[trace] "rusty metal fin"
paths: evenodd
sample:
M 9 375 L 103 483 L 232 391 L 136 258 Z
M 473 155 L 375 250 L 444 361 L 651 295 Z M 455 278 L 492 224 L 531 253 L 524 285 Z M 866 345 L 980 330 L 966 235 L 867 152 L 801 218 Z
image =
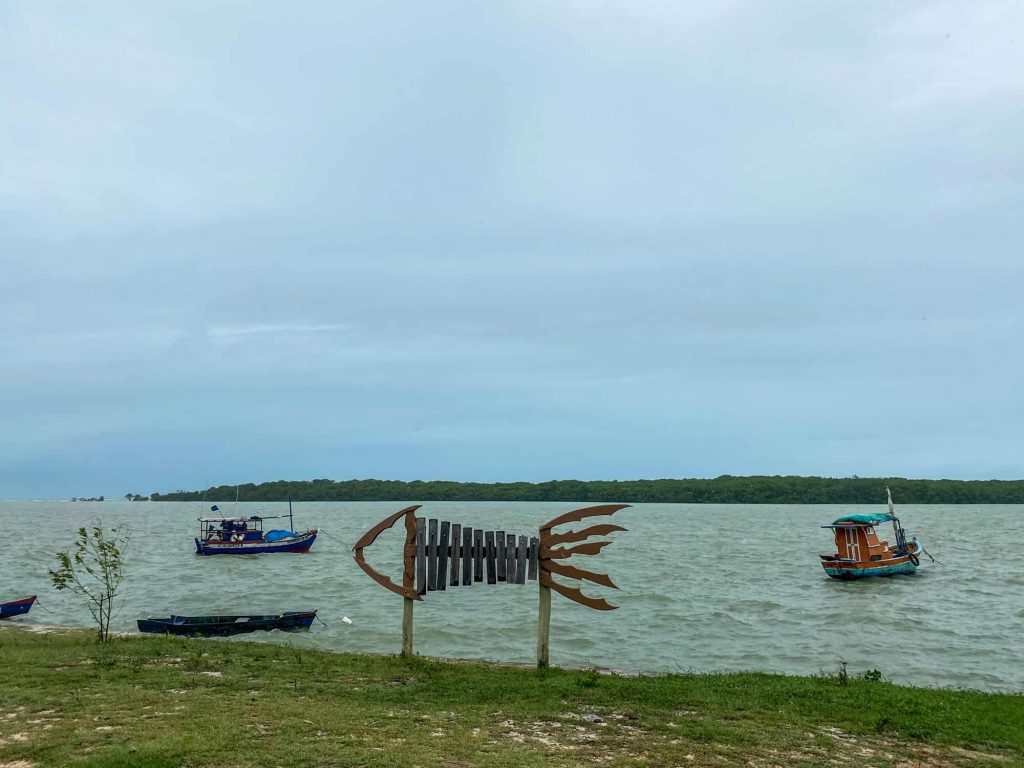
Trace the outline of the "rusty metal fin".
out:
M 564 533 L 552 534 L 546 537 L 546 542 L 548 546 L 553 546 L 564 543 L 580 542 L 592 536 L 606 536 L 614 532 L 623 531 L 628 531 L 623 527 L 611 523 L 595 525 L 578 531 L 568 531 Z
M 554 580 L 547 571 L 541 573 L 540 578 L 540 583 L 558 592 L 569 599 L 580 604 L 598 610 L 616 610 L 618 606 L 613 605 L 603 598 L 592 598 L 584 595 L 580 589 L 566 586 Z
M 594 555 L 599 554 L 602 548 L 614 543 L 610 541 L 590 542 L 577 545 L 573 547 L 562 547 L 556 548 L 547 546 L 543 539 L 540 554 L 541 560 L 552 559 L 562 559 L 570 557 L 577 554 L 582 555 Z
M 578 580 L 585 580 L 607 587 L 618 589 L 618 587 L 611 579 L 608 575 L 585 570 L 568 565 L 549 560 L 545 562 L 544 569 L 551 574 L 556 574 Z
M 610 515 L 624 508 L 632 506 L 628 504 L 608 504 L 594 506 L 571 511 L 557 517 L 545 523 L 541 526 L 540 531 L 542 536 L 550 532 L 552 528 L 561 524 L 572 522 L 578 522 L 588 517 Z
M 415 520 L 414 513 L 422 505 L 412 505 L 389 516 L 375 525 L 360 538 L 353 547 L 354 558 L 358 566 L 372 579 L 385 588 L 408 599 L 420 600 L 422 599 L 410 583 L 410 562 L 409 543 L 410 529 L 415 536 Z M 382 532 L 390 528 L 405 515 L 406 533 L 406 540 L 404 554 L 403 586 L 399 586 L 388 577 L 378 572 L 366 562 L 363 550 L 373 544 Z

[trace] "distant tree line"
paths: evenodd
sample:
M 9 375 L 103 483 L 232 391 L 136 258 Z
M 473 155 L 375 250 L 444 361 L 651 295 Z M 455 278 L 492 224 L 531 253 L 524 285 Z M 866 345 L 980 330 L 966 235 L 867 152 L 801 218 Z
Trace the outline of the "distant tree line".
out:
M 886 502 L 885 487 L 890 487 L 898 504 L 1001 504 L 1024 503 L 1024 480 L 931 480 L 896 478 L 839 478 L 780 476 L 722 476 L 712 479 L 671 479 L 608 481 L 559 480 L 540 483 L 479 483 L 444 481 L 329 480 L 285 481 L 216 486 L 205 490 L 150 494 L 153 501 L 232 501 L 237 497 L 239 501 L 283 501 L 289 498 L 301 501 L 534 501 L 664 503 L 879 504 Z

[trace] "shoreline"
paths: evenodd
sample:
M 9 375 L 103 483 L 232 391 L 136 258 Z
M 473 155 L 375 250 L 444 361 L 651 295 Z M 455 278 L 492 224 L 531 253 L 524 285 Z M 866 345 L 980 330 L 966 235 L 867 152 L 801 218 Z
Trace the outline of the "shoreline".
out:
M 675 671 L 626 669 L 590 664 L 551 664 L 549 668 L 570 672 L 584 672 L 624 678 L 705 677 L 736 675 L 761 675 L 800 679 L 827 679 L 834 676 L 837 672 L 822 669 L 816 674 L 799 674 L 757 669 L 707 670 L 688 668 Z M 526 671 L 537 671 L 536 665 L 528 662 L 506 661 L 481 657 L 477 658 L 423 655 L 416 653 L 414 658 L 434 663 L 480 665 Z M 81 633 L 89 634 L 96 631 L 82 625 L 28 624 L 8 621 L 0 622 L 0 633 L 6 630 L 18 630 L 40 635 L 59 634 L 74 635 Z M 1024 690 L 990 690 L 960 686 L 916 685 L 893 681 L 883 677 L 885 683 L 896 687 L 922 691 L 963 692 L 987 695 L 1024 696 Z M 181 639 L 191 642 L 213 641 L 219 644 L 248 644 L 262 646 L 294 648 L 290 643 L 271 643 L 253 639 L 270 633 L 259 632 L 227 637 L 185 637 Z M 341 651 L 328 648 L 296 648 L 298 650 L 341 656 L 349 655 L 388 659 L 400 658 L 397 653 L 362 651 Z M 112 631 L 109 636 L 120 639 L 143 639 L 163 636 L 139 632 L 135 630 Z M 292 633 L 280 633 L 283 639 Z M 856 675 L 857 671 L 849 671 L 849 675 Z

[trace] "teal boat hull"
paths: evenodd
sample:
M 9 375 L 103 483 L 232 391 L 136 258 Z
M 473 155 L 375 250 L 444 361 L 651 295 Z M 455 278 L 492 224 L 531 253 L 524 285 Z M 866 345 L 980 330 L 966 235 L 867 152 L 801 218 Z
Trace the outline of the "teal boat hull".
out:
M 845 568 L 841 566 L 824 566 L 825 573 L 832 578 L 848 580 L 860 578 L 914 574 L 918 567 L 910 561 L 897 564 L 865 568 Z

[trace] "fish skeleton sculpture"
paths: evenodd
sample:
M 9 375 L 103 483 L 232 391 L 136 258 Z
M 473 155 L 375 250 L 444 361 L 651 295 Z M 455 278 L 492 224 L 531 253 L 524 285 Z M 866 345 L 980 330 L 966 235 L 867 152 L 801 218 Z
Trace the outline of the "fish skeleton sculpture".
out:
M 361 569 L 381 586 L 408 599 L 420 601 L 425 593 L 477 582 L 495 583 L 502 582 L 521 584 L 539 578 L 541 585 L 551 588 L 574 602 L 599 610 L 611 610 L 617 607 L 600 598 L 587 597 L 580 589 L 567 586 L 553 579 L 556 575 L 618 589 L 609 576 L 569 565 L 565 561 L 575 555 L 596 555 L 612 541 L 585 541 L 593 536 L 603 536 L 627 529 L 613 524 L 599 524 L 577 531 L 554 533 L 552 529 L 557 526 L 599 516 L 610 515 L 630 505 L 615 504 L 596 506 L 570 511 L 541 525 L 538 538 L 501 531 L 485 531 L 434 519 L 428 520 L 414 516 L 421 505 L 413 505 L 397 512 L 381 521 L 364 534 L 353 547 L 354 559 Z M 406 531 L 403 554 L 403 573 L 401 586 L 376 570 L 365 559 L 364 550 L 403 517 Z

